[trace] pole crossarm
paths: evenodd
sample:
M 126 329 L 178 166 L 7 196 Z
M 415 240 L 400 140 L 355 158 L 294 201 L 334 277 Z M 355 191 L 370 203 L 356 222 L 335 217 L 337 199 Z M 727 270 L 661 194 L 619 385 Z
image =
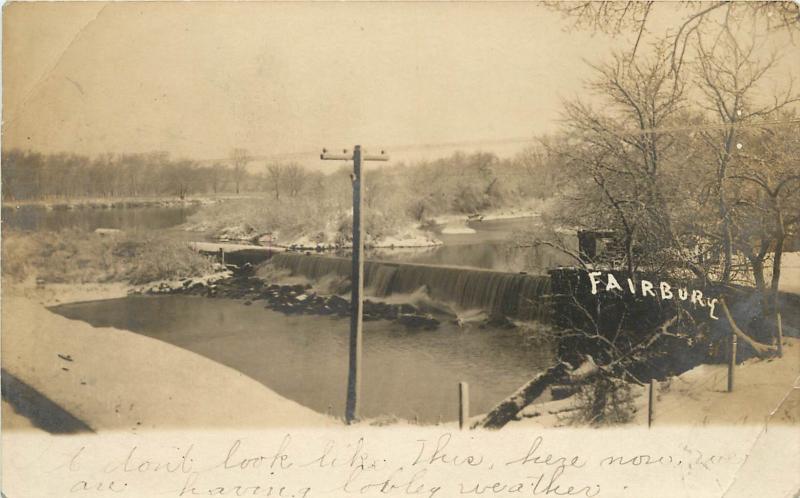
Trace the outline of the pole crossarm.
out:
M 320 160 L 342 160 L 349 161 L 354 160 L 354 153 L 346 149 L 341 152 L 343 153 L 336 153 L 330 152 L 326 149 L 324 149 L 320 155 Z M 361 159 L 363 161 L 389 161 L 391 157 L 382 150 L 381 150 L 380 154 L 369 154 L 366 150 L 362 150 Z
M 363 154 L 362 156 L 362 160 L 367 161 L 389 161 L 390 157 L 387 155 L 382 151 L 380 155 L 370 154 Z

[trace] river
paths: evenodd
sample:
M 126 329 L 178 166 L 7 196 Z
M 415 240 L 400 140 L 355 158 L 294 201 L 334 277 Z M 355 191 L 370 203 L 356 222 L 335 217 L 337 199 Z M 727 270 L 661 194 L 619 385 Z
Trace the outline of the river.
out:
M 342 414 L 344 409 L 348 351 L 349 318 L 285 315 L 256 305 L 245 306 L 242 301 L 185 296 L 137 297 L 64 305 L 52 309 L 69 318 L 83 320 L 97 327 L 110 326 L 129 330 L 182 347 L 235 369 L 261 382 L 281 395 L 322 413 Z M 384 415 L 427 423 L 457 420 L 459 381 L 467 381 L 470 386 L 470 408 L 473 414 L 484 413 L 511 394 L 540 370 L 553 364 L 552 346 L 547 341 L 530 339 L 519 329 L 483 328 L 474 322 L 461 326 L 444 321 L 436 331 L 410 330 L 389 320 L 364 323 L 362 417 L 372 418 Z
M 435 234 L 444 244 L 433 248 L 390 250 L 376 250 L 372 252 L 376 259 L 416 263 L 488 269 L 500 271 L 543 273 L 549 268 L 574 263 L 569 257 L 555 249 L 546 246 L 532 247 L 521 247 L 514 241 L 516 234 L 523 232 L 537 233 L 542 230 L 538 217 L 521 217 L 515 218 L 469 222 L 467 226 L 476 232 L 465 234 Z
M 125 230 L 140 229 L 162 229 L 174 227 L 185 223 L 188 217 L 199 209 L 198 205 L 187 204 L 170 206 L 143 206 L 127 207 L 119 206 L 111 208 L 89 207 L 66 209 L 54 209 L 39 205 L 2 206 L 2 225 L 4 230 L 37 231 L 57 231 L 69 229 L 92 231 L 98 228 L 108 228 Z

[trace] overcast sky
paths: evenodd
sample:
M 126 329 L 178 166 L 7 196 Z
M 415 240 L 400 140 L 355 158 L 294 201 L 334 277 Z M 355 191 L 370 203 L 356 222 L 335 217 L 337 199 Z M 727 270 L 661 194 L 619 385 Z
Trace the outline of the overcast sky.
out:
M 82 3 L 38 2 L 6 6 L 4 20 L 4 146 L 81 153 L 167 151 L 175 156 L 202 159 L 225 158 L 233 147 L 243 147 L 258 155 L 317 151 L 322 147 L 339 148 L 359 143 L 373 147 L 527 137 L 556 129 L 561 97 L 575 97 L 589 73 L 584 60 L 599 61 L 616 48 L 629 45 L 631 39 L 571 30 L 569 21 L 539 5 L 515 3 L 408 3 L 386 4 L 362 3 Z M 390 151 L 396 160 L 441 156 L 452 148 Z M 460 147 L 511 153 L 521 144 Z M 301 162 L 315 165 L 311 154 Z

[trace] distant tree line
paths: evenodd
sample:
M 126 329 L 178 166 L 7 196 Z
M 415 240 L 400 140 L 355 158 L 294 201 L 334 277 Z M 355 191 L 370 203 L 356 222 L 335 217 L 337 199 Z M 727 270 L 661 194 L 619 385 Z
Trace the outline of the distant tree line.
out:
M 307 170 L 296 163 L 269 162 L 261 164 L 263 170 L 257 174 L 244 168 L 251 160 L 246 149 L 234 149 L 228 161 L 209 165 L 183 159 L 174 159 L 164 152 L 90 156 L 64 153 L 50 154 L 12 149 L 2 152 L 3 201 L 156 196 L 185 197 L 192 195 L 250 192 L 263 192 L 276 203 L 290 202 L 304 196 L 312 196 L 307 202 L 322 203 L 322 198 L 332 197 L 349 204 L 349 170 L 346 166 L 329 174 Z M 550 197 L 559 181 L 559 169 L 540 144 L 523 151 L 513 158 L 501 158 L 493 154 L 481 152 L 471 153 L 457 152 L 441 159 L 405 164 L 401 163 L 370 171 L 366 174 L 367 202 L 370 208 L 388 210 L 419 221 L 441 214 L 452 213 L 472 213 L 513 204 L 523 199 Z
M 415 163 L 407 168 L 405 190 L 408 204 L 406 208 L 414 220 L 423 221 L 429 217 L 447 213 L 470 214 L 484 212 L 488 210 L 516 206 L 533 199 L 545 199 L 554 195 L 563 181 L 559 166 L 542 145 L 533 145 L 511 158 L 501 158 L 492 153 L 478 152 L 470 154 L 459 152 L 440 159 Z M 383 185 L 389 180 L 373 174 L 373 178 L 367 177 L 367 188 L 383 189 L 385 194 L 371 196 L 378 202 L 395 188 L 391 185 Z
M 527 209 L 541 207 L 541 200 L 554 196 L 560 189 L 564 176 L 553 155 L 548 155 L 543 144 L 536 144 L 509 158 L 483 152 L 457 152 L 443 158 L 369 167 L 364 174 L 364 216 L 368 239 L 373 240 L 397 235 L 413 227 L 433 225 L 439 216 L 457 214 L 464 216 L 499 209 Z M 263 194 L 238 201 L 205 206 L 193 216 L 193 221 L 220 235 L 231 236 L 231 227 L 239 227 L 235 236 L 271 234 L 285 243 L 301 238 L 311 243 L 346 243 L 351 233 L 352 186 L 350 176 L 353 166 L 345 163 L 327 173 L 305 169 L 296 163 L 264 163 Z
M 237 163 L 231 168 L 222 163 L 207 165 L 190 160 L 170 158 L 167 153 L 160 152 L 133 154 L 107 154 L 91 157 L 85 155 L 62 153 L 50 154 L 12 149 L 2 151 L 2 199 L 8 201 L 82 198 L 109 198 L 120 197 L 165 196 L 184 198 L 191 195 L 263 190 L 263 176 L 247 172 L 241 164 Z

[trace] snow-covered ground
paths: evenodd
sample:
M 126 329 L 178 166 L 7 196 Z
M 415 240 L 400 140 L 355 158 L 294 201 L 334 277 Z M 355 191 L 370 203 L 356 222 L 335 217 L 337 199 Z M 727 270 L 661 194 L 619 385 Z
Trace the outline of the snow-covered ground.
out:
M 299 250 L 321 250 L 346 249 L 352 247 L 351 243 L 339 241 L 335 230 L 329 226 L 325 232 L 312 235 L 307 234 L 293 237 L 284 237 L 277 233 L 261 234 L 246 226 L 231 226 L 219 231 L 216 238 L 221 242 L 228 244 L 247 243 L 252 243 L 257 240 L 261 246 L 276 248 Z M 371 248 L 408 248 L 435 247 L 443 243 L 430 233 L 410 224 L 396 230 L 395 234 L 380 237 L 376 239 L 368 238 L 366 242 Z M 183 227 L 188 231 L 204 232 L 210 229 L 209 225 L 199 224 L 194 224 Z
M 785 339 L 784 357 L 768 360 L 750 359 L 738 365 L 735 370 L 733 392 L 727 392 L 727 364 L 701 365 L 667 382 L 658 385 L 654 424 L 677 424 L 696 425 L 723 424 L 728 425 L 778 423 L 800 423 L 800 346 L 800 340 L 792 338 Z M 637 423 L 646 424 L 646 397 L 642 396 L 638 404 Z
M 408 227 L 399 231 L 397 235 L 384 237 L 373 242 L 371 246 L 377 248 L 410 248 L 431 247 L 440 245 L 443 243 L 431 235 L 427 232 L 422 231 L 412 227 Z
M 207 205 L 222 201 L 227 197 L 200 196 L 198 197 L 190 197 L 182 199 L 174 197 L 126 197 L 104 198 L 78 198 L 55 200 L 28 200 L 6 201 L 2 203 L 3 207 L 14 208 L 25 206 L 40 206 L 47 209 L 63 208 L 72 209 L 102 208 L 104 209 L 135 205 L 141 207 L 147 206 L 152 207 L 161 207 L 187 205 Z
M 195 427 L 204 429 L 228 427 L 325 426 L 336 424 L 334 420 L 280 396 L 263 385 L 241 373 L 191 352 L 152 338 L 113 328 L 95 328 L 84 322 L 70 320 L 55 314 L 30 299 L 4 293 L 2 310 L 3 369 L 95 431 L 123 430 L 131 432 Z M 10 404 L 3 402 L 3 429 L 31 427 L 31 423 L 15 413 Z
M 176 289 L 187 288 L 192 288 L 198 285 L 203 287 L 207 287 L 215 283 L 233 276 L 233 272 L 223 269 L 222 265 L 214 265 L 218 266 L 217 270 L 213 273 L 197 277 L 178 279 L 161 280 L 130 288 L 129 294 L 150 294 L 169 293 Z
M 448 226 L 452 225 L 454 226 L 463 225 L 469 220 L 484 221 L 532 217 L 540 216 L 543 211 L 544 203 L 540 203 L 534 206 L 521 206 L 496 209 L 483 212 L 478 212 L 471 215 L 459 214 L 449 214 L 436 216 L 432 220 L 435 224 Z
M 800 294 L 800 252 L 792 252 L 783 254 L 781 264 L 781 278 L 779 287 L 782 291 Z
M 525 208 L 521 207 L 517 208 L 512 207 L 498 210 L 487 213 L 481 218 L 485 221 L 504 219 L 509 219 L 525 217 L 532 217 L 539 216 L 541 212 L 540 208 Z
M 122 282 L 106 283 L 67 284 L 63 283 L 51 283 L 41 286 L 36 285 L 35 280 L 31 279 L 25 282 L 11 284 L 3 281 L 3 309 L 5 314 L 6 298 L 9 294 L 32 301 L 43 306 L 52 306 L 61 304 L 119 298 L 126 297 L 131 289 L 130 285 Z M 5 334 L 5 323 L 1 332 Z
M 221 242 L 190 242 L 189 245 L 194 250 L 205 252 L 217 252 L 221 249 L 225 251 L 255 250 L 275 252 L 285 251 L 285 248 L 273 246 L 233 243 Z
M 766 360 L 750 359 L 736 366 L 733 392 L 727 392 L 727 364 L 702 364 L 680 375 L 658 383 L 653 425 L 668 425 L 702 426 L 711 425 L 733 425 L 800 424 L 800 339 L 786 337 L 784 347 L 784 357 Z M 562 400 L 530 405 L 521 411 L 519 420 L 511 422 L 507 427 L 560 427 L 569 425 L 570 411 L 575 410 L 577 398 L 572 397 Z M 647 388 L 635 386 L 632 390 L 636 412 L 631 425 L 647 426 Z
M 442 242 L 427 232 L 410 225 L 397 230 L 395 235 L 383 236 L 379 238 L 368 238 L 365 243 L 371 248 L 411 248 L 434 247 L 442 244 Z M 321 250 L 348 249 L 352 247 L 351 242 L 337 243 L 333 242 L 336 238 L 331 234 L 324 236 L 324 241 L 319 242 L 314 238 L 307 236 L 298 237 L 288 241 L 270 241 L 274 246 L 298 250 Z
M 271 233 L 260 233 L 248 224 L 234 222 L 229 226 L 215 230 L 215 235 L 218 240 L 226 242 L 252 242 L 258 240 L 259 244 L 303 250 L 324 250 L 350 247 L 347 242 L 341 243 L 338 230 L 343 218 L 348 218 L 353 213 L 340 213 L 332 216 L 320 232 L 291 236 L 277 232 Z M 461 234 L 473 234 L 477 231 L 466 224 L 471 220 L 480 221 L 533 217 L 540 215 L 545 204 L 538 201 L 527 206 L 508 207 L 469 215 L 463 214 L 447 214 L 437 216 L 428 221 L 441 227 L 441 232 L 446 235 Z M 406 248 L 435 247 L 443 243 L 423 227 L 410 223 L 405 226 L 397 227 L 395 234 L 367 240 L 367 244 L 374 248 Z M 186 231 L 204 232 L 212 230 L 211 225 L 206 222 L 192 222 L 183 226 Z
M 464 223 L 448 223 L 442 230 L 443 235 L 444 234 L 452 235 L 457 234 L 459 235 L 464 234 L 472 234 L 476 233 L 476 230 L 468 226 Z

